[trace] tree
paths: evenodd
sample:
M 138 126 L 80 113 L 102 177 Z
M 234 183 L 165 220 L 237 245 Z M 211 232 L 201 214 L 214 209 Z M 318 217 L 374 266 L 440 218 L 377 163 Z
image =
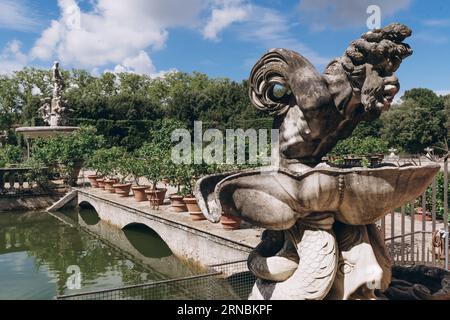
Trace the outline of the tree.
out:
M 445 118 L 446 120 L 445 125 L 447 132 L 447 138 L 449 138 L 450 132 L 450 94 L 444 97 L 443 98 L 444 102 Z
M 372 154 L 384 154 L 388 152 L 388 143 L 384 140 L 380 138 L 368 136 L 362 138 L 357 136 L 353 136 L 339 142 L 335 147 L 330 154 L 339 155 L 363 155 L 361 156 Z
M 444 124 L 445 124 L 444 108 L 443 99 L 437 96 L 433 91 L 426 89 L 415 89 L 407 91 L 402 99 L 404 100 L 401 104 L 394 106 L 387 112 L 383 114 L 381 118 L 383 126 L 382 130 L 382 138 L 388 142 L 390 147 L 395 147 L 404 152 L 415 154 L 423 153 L 424 148 L 441 144 L 447 135 Z

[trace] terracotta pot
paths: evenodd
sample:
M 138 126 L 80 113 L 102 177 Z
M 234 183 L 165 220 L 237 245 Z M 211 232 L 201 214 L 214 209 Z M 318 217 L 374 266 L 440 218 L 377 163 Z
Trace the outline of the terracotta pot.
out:
M 96 188 L 100 187 L 99 186 L 97 181 L 100 177 L 96 175 L 88 175 L 88 179 L 91 185 L 91 187 Z
M 114 189 L 113 185 L 117 183 L 119 181 L 116 179 L 105 179 L 104 182 L 105 186 L 104 188 L 105 190 L 110 192 L 111 193 L 115 193 L 115 189 Z
M 171 202 L 172 211 L 177 212 L 183 212 L 187 211 L 187 207 L 183 200 L 183 196 L 175 194 L 174 194 L 169 197 L 169 198 Z
M 77 184 L 78 178 L 84 162 L 82 161 L 77 161 L 74 165 L 71 172 L 70 172 L 67 183 L 71 186 L 76 186 Z
M 430 213 L 431 212 L 426 211 L 425 214 L 425 216 L 423 216 L 423 209 L 420 207 L 416 209 L 415 217 L 414 215 L 415 220 L 420 221 L 424 221 L 422 220 L 428 221 L 432 221 L 432 217 Z
M 197 202 L 196 198 L 191 196 L 187 196 L 189 197 L 184 197 L 183 200 L 186 205 L 192 220 L 195 221 L 199 221 L 204 220 L 206 219 L 202 213 L 201 210 L 198 205 Z
M 131 183 L 128 183 L 124 184 L 114 184 L 113 187 L 115 189 L 115 193 L 119 195 L 121 197 L 127 197 L 130 195 Z
M 146 197 L 145 191 L 151 187 L 149 186 L 132 186 L 131 188 L 133 192 L 136 202 L 142 202 L 146 200 L 147 200 L 147 195 Z
M 167 189 L 165 188 L 157 188 L 156 190 L 154 189 L 150 189 L 145 191 L 146 196 L 147 194 L 147 199 L 149 200 L 151 205 L 163 205 L 164 203 L 165 193 L 166 195 Z
M 224 215 L 223 213 L 220 219 L 220 220 L 224 229 L 227 230 L 235 230 L 240 228 L 241 224 L 241 218 L 237 216 L 229 215 Z
M 98 183 L 98 188 L 104 189 L 105 188 L 104 179 L 102 178 L 98 179 L 96 179 L 97 185 Z

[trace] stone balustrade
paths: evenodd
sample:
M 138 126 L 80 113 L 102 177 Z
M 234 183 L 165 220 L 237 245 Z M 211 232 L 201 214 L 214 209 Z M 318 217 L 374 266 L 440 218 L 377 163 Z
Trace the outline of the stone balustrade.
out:
M 36 175 L 31 173 L 36 169 L 26 168 L 0 168 L 0 195 L 10 194 L 10 195 L 26 193 L 31 193 L 40 187 L 35 177 Z M 42 173 L 46 175 L 47 168 L 42 168 Z

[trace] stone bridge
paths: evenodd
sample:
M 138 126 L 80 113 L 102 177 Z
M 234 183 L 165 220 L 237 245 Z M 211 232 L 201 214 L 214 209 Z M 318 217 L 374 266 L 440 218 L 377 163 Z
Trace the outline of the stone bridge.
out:
M 108 193 L 102 190 L 91 188 L 73 188 L 76 193 L 76 204 L 81 205 L 88 204 L 94 208 L 98 214 L 100 219 L 116 227 L 121 229 L 131 224 L 143 224 L 150 228 L 162 238 L 175 255 L 204 265 L 208 265 L 231 261 L 247 259 L 249 252 L 260 242 L 261 229 L 250 228 L 230 231 L 224 230 L 220 224 L 213 224 L 207 221 L 192 221 L 187 213 L 176 213 L 171 211 L 168 205 L 161 206 L 159 210 L 151 209 L 148 202 L 136 203 L 133 197 L 121 198 L 114 194 Z

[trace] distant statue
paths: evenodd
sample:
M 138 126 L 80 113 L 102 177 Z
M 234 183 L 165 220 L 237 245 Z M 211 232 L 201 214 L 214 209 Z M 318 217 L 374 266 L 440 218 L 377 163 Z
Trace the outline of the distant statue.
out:
M 59 61 L 55 61 L 55 62 L 52 68 L 52 98 L 47 98 L 43 100 L 43 104 L 38 111 L 44 122 L 51 126 L 61 126 L 66 125 L 68 109 L 66 105 L 66 102 L 63 98 L 62 93 L 65 88 L 65 84 L 60 69 Z
M 59 62 L 55 60 L 54 66 L 52 67 L 52 71 L 53 91 L 53 98 L 56 98 L 61 97 L 63 91 L 65 87 L 65 84 L 60 71 L 59 66 Z

